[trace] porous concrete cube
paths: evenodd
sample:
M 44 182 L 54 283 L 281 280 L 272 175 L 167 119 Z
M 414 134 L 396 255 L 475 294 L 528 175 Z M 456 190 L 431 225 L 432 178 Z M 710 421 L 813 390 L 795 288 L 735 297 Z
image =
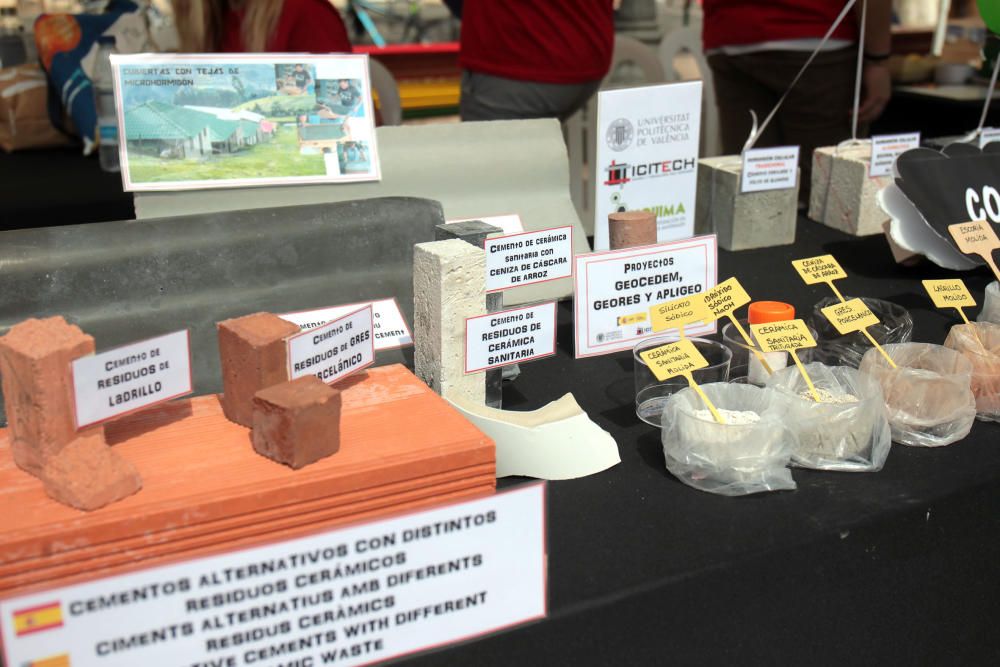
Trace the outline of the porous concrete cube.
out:
M 37 477 L 47 462 L 78 437 L 74 416 L 74 394 L 71 377 L 71 361 L 95 352 L 94 338 L 60 316 L 44 319 L 30 319 L 13 326 L 0 340 L 0 375 L 11 436 L 13 457 L 18 466 Z M 103 425 L 84 428 L 79 435 L 93 434 L 103 438 Z
M 253 398 L 256 392 L 288 380 L 286 338 L 301 331 L 298 326 L 270 313 L 258 313 L 223 321 L 217 324 L 223 384 L 222 408 L 226 417 L 231 421 L 249 428 L 253 422 Z
M 305 377 L 275 385 L 257 392 L 253 399 L 253 419 L 252 442 L 255 450 L 265 457 L 297 469 L 336 453 L 340 446 L 341 391 L 327 385 L 313 375 Z
M 795 240 L 799 180 L 797 176 L 795 188 L 746 193 L 741 193 L 742 163 L 740 156 L 731 155 L 699 159 L 695 234 L 717 234 L 719 248 L 734 251 L 793 244 Z
M 465 375 L 465 331 L 467 318 L 486 314 L 486 271 L 484 250 L 458 239 L 416 244 L 414 251 L 414 311 L 415 373 L 436 392 L 446 398 L 460 397 L 479 405 L 485 404 L 485 372 Z
M 869 174 L 871 158 L 871 144 L 847 146 L 839 150 L 834 146 L 817 148 L 814 152 L 808 217 L 812 220 L 855 236 L 865 236 L 882 233 L 883 224 L 889 217 L 879 206 L 876 199 L 877 192 L 892 182 L 892 176 L 871 178 Z

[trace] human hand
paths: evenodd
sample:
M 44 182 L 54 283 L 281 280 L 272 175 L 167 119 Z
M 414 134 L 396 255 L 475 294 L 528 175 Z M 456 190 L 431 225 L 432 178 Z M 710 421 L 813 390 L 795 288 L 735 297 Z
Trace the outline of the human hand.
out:
M 892 84 L 890 71 L 886 62 L 865 62 L 862 77 L 862 97 L 858 115 L 859 122 L 864 123 L 872 122 L 880 116 L 891 98 Z

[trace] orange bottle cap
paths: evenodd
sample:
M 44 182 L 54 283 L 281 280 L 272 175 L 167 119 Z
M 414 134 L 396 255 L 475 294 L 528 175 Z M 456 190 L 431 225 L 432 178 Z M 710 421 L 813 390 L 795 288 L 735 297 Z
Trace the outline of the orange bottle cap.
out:
M 769 301 L 758 301 L 749 304 L 748 315 L 748 320 L 750 324 L 760 324 L 790 320 L 795 319 L 795 311 L 794 306 L 783 302 Z

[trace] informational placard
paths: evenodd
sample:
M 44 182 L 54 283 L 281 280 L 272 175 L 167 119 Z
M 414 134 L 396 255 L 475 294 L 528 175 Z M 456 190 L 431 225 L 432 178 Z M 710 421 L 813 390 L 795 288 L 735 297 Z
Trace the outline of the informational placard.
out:
M 655 246 L 577 255 L 574 280 L 575 336 L 575 353 L 577 358 L 601 355 L 629 349 L 637 342 L 654 334 L 649 321 L 633 322 L 638 313 L 645 313 L 653 305 L 687 296 L 698 295 L 715 286 L 717 278 L 717 253 L 716 236 L 710 235 Z M 687 335 L 714 334 L 717 325 L 713 322 L 686 327 Z
M 959 279 L 945 279 L 941 280 L 923 280 L 922 283 L 937 308 L 957 308 L 972 307 L 976 306 L 976 301 L 967 288 L 963 280 Z
M 555 354 L 556 334 L 556 302 L 528 306 L 466 319 L 466 341 L 465 370 L 467 374 L 511 364 L 527 362 Z
M 716 319 L 732 314 L 737 309 L 751 302 L 751 297 L 745 290 L 737 278 L 732 277 L 704 293 L 704 305 Z
M 710 318 L 702 293 L 679 298 L 662 304 L 655 305 L 650 308 L 650 319 L 653 331 L 658 333 L 666 330 L 677 329 L 682 332 L 686 326 L 695 323 L 701 323 Z
M 609 249 L 608 215 L 615 212 L 646 210 L 657 215 L 658 241 L 663 242 L 692 237 L 694 225 L 702 100 L 702 81 L 600 91 L 598 95 L 598 111 L 595 165 L 595 250 Z
M 412 334 L 395 298 L 390 298 L 369 302 L 364 302 L 313 310 L 282 314 L 280 317 L 299 326 L 303 331 L 317 327 L 364 307 L 370 305 L 373 312 L 373 329 L 375 351 L 402 348 L 413 344 Z
M 831 255 L 824 255 L 815 257 L 796 260 L 791 261 L 793 266 L 807 285 L 828 282 L 848 277 L 846 273 L 835 258 Z
M 657 379 L 662 382 L 674 377 L 685 375 L 690 376 L 691 371 L 708 367 L 708 362 L 693 343 L 685 338 L 681 340 L 638 353 Z
M 985 127 L 982 130 L 979 137 L 979 147 L 982 148 L 989 144 L 1000 140 L 1000 128 Z
M 191 393 L 192 389 L 191 358 L 188 330 L 183 330 L 77 359 L 71 365 L 73 381 L 76 427 L 80 428 L 108 420 Z
M 871 139 L 872 149 L 869 173 L 870 178 L 889 176 L 893 174 L 893 166 L 897 157 L 908 150 L 920 147 L 921 136 L 919 132 L 901 134 L 885 135 L 873 135 Z
M 741 192 L 746 193 L 796 188 L 798 175 L 799 146 L 785 146 L 780 147 L 752 149 L 744 152 L 741 179 Z
M 502 229 L 504 234 L 514 234 L 524 232 L 523 222 L 518 214 L 506 214 L 495 216 L 486 216 L 478 218 L 467 218 L 451 220 L 446 221 L 446 224 L 452 224 L 460 222 L 476 221 L 477 220 Z
M 487 239 L 484 245 L 487 272 L 486 285 L 487 291 L 499 291 L 515 287 L 570 277 L 573 271 L 573 226 L 565 226 L 533 232 L 526 232 Z
M 834 326 L 840 334 L 844 335 L 865 329 L 879 323 L 878 318 L 861 299 L 857 298 L 841 303 L 832 305 L 821 309 L 824 315 Z
M 286 342 L 289 380 L 314 375 L 327 384 L 332 384 L 352 373 L 362 370 L 374 363 L 373 308 L 369 305 L 318 327 L 289 337 Z
M 803 320 L 797 319 L 785 321 L 750 325 L 754 337 L 764 352 L 771 352 L 790 351 L 808 348 L 816 347 L 817 343 Z
M 368 181 L 380 179 L 367 55 L 199 54 L 144 54 L 112 57 L 122 179 L 125 191 L 181 190 L 251 186 Z
M 61 665 L 76 667 L 129 667 L 165 665 L 195 667 L 363 665 L 476 637 L 546 616 L 545 485 L 533 484 L 488 497 L 256 548 L 246 549 L 0 601 L 0 622 L 6 666 Z

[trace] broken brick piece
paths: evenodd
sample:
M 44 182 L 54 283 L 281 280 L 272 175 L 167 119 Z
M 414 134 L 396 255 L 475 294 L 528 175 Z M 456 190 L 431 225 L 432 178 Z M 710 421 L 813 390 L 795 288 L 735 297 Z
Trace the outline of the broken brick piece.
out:
M 74 419 L 74 396 L 71 372 L 71 361 L 95 352 L 94 338 L 84 333 L 78 326 L 67 323 L 65 319 L 57 316 L 45 319 L 29 319 L 13 326 L 0 340 L 0 373 L 7 417 L 12 437 L 12 448 L 16 464 L 30 474 L 39 475 L 44 465 L 78 436 Z M 94 426 L 83 430 L 80 434 L 103 434 L 103 426 Z
M 263 456 L 297 469 L 338 452 L 340 444 L 340 428 L 341 400 L 340 391 L 325 384 L 314 376 L 307 376 L 259 391 L 253 398 L 253 427 L 252 438 L 254 449 Z
M 223 382 L 222 406 L 225 415 L 229 420 L 247 427 L 252 427 L 254 394 L 261 390 L 286 381 L 288 377 L 285 338 L 300 331 L 298 326 L 269 313 L 258 313 L 217 323 Z
M 135 467 L 106 444 L 102 434 L 88 434 L 71 442 L 46 464 L 42 471 L 41 476 L 46 493 L 55 500 L 78 509 L 91 511 L 130 496 L 142 488 L 142 481 Z

